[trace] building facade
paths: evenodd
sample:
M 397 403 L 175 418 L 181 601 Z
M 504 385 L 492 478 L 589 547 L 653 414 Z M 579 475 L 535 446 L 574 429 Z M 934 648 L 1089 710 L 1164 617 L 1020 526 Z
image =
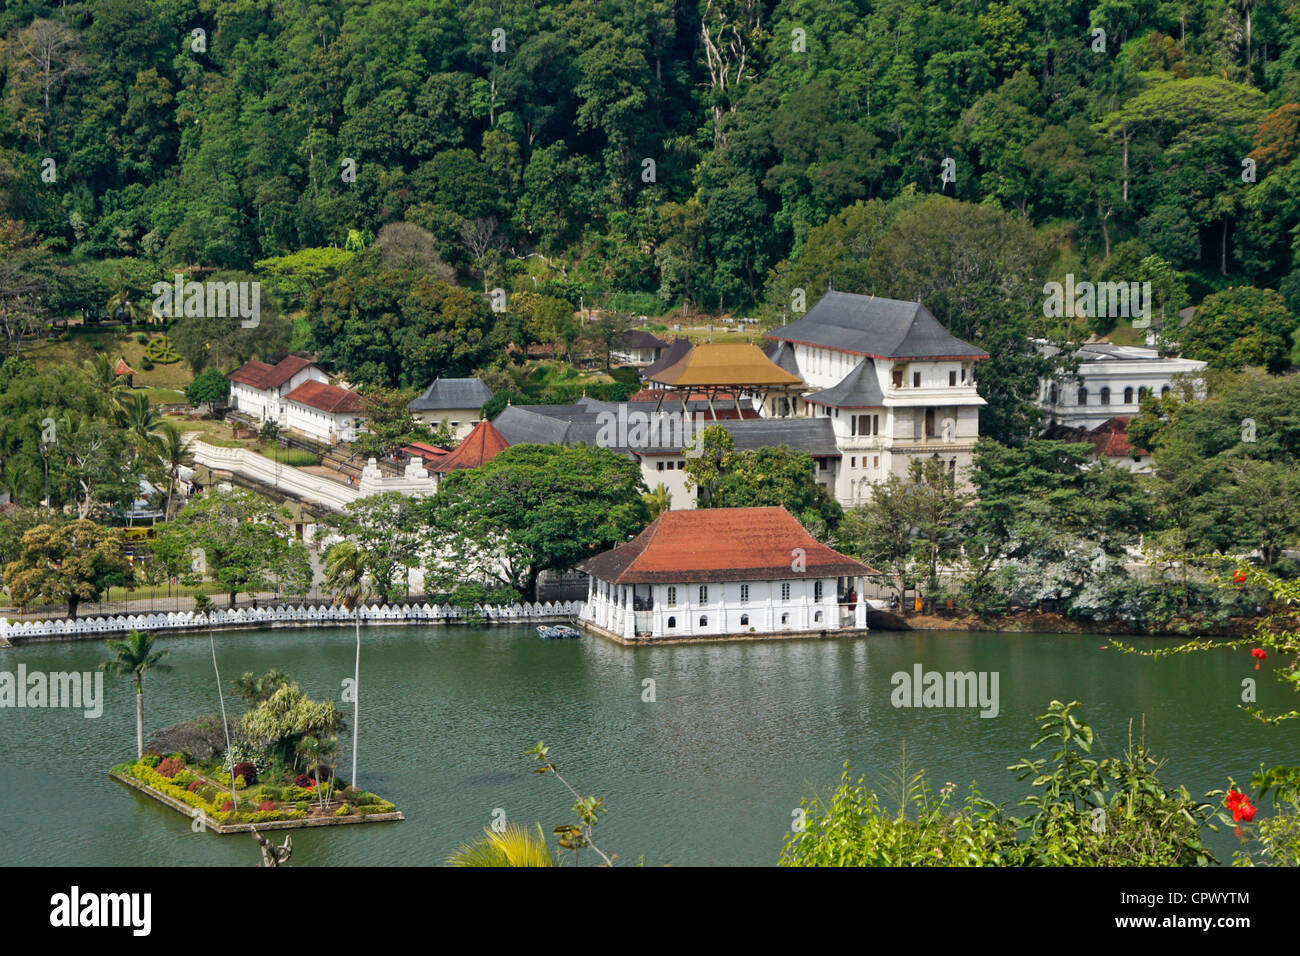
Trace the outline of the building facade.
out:
M 287 428 L 287 395 L 308 381 L 328 384 L 328 376 L 317 364 L 299 356 L 289 355 L 273 366 L 259 361 L 247 362 L 228 376 L 230 384 L 230 401 L 232 408 L 261 422 L 269 420 Z
M 816 541 L 783 507 L 666 511 L 633 540 L 578 565 L 588 576 L 588 597 L 579 621 L 594 630 L 620 640 L 736 637 L 765 634 L 818 634 L 866 630 L 866 603 L 862 595 L 866 576 L 875 573 L 871 568 Z
M 1116 417 L 1128 418 L 1140 414 L 1140 400 L 1146 395 L 1164 396 L 1174 389 L 1178 376 L 1195 376 L 1207 366 L 1203 361 L 1166 356 L 1154 348 L 1096 343 L 1082 346 L 1074 354 L 1079 366 L 1076 380 L 1042 379 L 1036 404 L 1044 412 L 1047 426 L 1061 425 L 1094 429 Z M 1041 342 L 1039 349 L 1049 355 L 1056 355 L 1060 350 Z
M 492 393 L 486 384 L 477 378 L 438 378 L 422 394 L 410 402 L 408 406 L 414 419 L 437 428 L 445 420 L 455 440 L 460 440 L 468 436 L 482 416 L 483 406 L 492 398 Z
M 359 396 L 349 390 L 313 380 L 304 383 L 286 395 L 284 401 L 284 426 L 309 438 L 325 444 L 354 441 L 363 424 Z
M 939 458 L 964 481 L 979 434 L 979 409 L 986 404 L 976 389 L 976 364 L 989 354 L 949 334 L 921 303 L 830 291 L 800 319 L 767 334 L 774 342 L 768 353 L 773 362 L 800 377 L 808 388 L 795 398 L 770 396 L 760 409 L 766 417 L 829 418 L 841 459 L 833 491 L 845 508 L 870 500 L 871 488 L 893 475 L 906 476 L 913 459 Z

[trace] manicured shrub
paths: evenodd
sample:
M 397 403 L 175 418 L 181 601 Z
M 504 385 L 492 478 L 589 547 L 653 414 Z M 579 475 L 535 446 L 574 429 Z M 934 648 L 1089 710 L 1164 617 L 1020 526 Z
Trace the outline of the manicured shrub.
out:
M 141 758 L 141 762 L 151 768 L 157 768 L 163 758 L 161 754 L 157 753 L 147 753 Z
M 308 808 L 308 805 L 306 801 L 298 801 L 295 805 L 296 810 L 304 813 L 304 816 Z
M 166 778 L 171 778 L 185 768 L 184 758 L 168 757 L 162 760 L 157 766 L 157 772 Z
M 222 806 L 222 812 L 229 813 L 234 811 L 234 805 L 233 801 L 227 800 Z
M 248 761 L 244 761 L 234 765 L 233 772 L 236 777 L 243 777 L 245 781 L 245 785 L 252 785 L 257 783 L 258 777 L 257 770 L 254 764 Z
M 347 804 L 342 804 L 335 812 L 335 816 L 347 816 L 353 813 L 352 807 Z
M 306 774 L 300 774 L 294 779 L 295 786 L 305 789 L 314 789 L 316 786 L 316 781 L 310 776 Z
M 247 786 L 247 782 L 243 776 L 237 776 L 235 780 L 235 785 L 236 789 L 242 789 Z
M 259 804 L 259 810 L 264 811 L 272 811 L 277 809 L 277 804 L 273 801 L 264 801 Z
M 189 784 L 188 788 L 187 788 L 189 792 L 198 792 L 203 785 L 202 782 L 196 779 Z

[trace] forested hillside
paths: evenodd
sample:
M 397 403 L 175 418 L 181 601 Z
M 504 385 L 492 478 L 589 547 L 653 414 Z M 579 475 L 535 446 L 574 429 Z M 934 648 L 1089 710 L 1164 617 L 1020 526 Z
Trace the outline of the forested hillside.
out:
M 96 303 L 182 264 L 264 277 L 286 311 L 311 315 L 310 347 L 361 382 L 422 387 L 437 372 L 470 372 L 515 337 L 467 289 L 535 289 L 574 304 L 629 303 L 632 312 L 789 313 L 796 287 L 812 302 L 828 286 L 925 301 L 940 319 L 1021 369 L 1027 388 L 1037 371 L 1015 342 L 1052 331 L 1041 315 L 1043 281 L 1063 275 L 1153 282 L 1164 314 L 1236 285 L 1277 290 L 1292 317 L 1300 304 L 1300 72 L 1300 6 L 1285 0 L 921 2 L 914 0 L 623 0 L 555 2 L 515 0 L 95 0 L 78 4 L 19 0 L 0 12 L 0 250 L 0 310 L 10 325 Z M 1290 318 L 1242 354 L 1238 364 L 1288 364 Z M 1015 408 L 994 405 L 990 434 L 1021 434 Z M 342 254 L 378 246 L 388 269 L 378 272 Z M 268 320 L 264 341 L 284 348 L 288 334 Z

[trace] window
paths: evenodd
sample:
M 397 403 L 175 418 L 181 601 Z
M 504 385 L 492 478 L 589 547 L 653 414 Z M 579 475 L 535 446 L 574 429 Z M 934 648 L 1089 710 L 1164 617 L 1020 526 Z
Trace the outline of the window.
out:
M 676 627 L 676 621 L 675 616 L 668 616 L 666 627 L 671 629 Z
M 829 468 L 829 460 L 825 458 L 819 458 L 818 461 L 818 466 L 819 470 L 824 471 Z
M 707 615 L 701 615 L 699 619 L 699 626 L 703 628 L 708 626 L 708 619 Z
M 1138 388 L 1138 400 L 1140 401 L 1144 398 L 1149 395 L 1151 391 L 1150 387 L 1146 386 L 1143 386 Z
M 1087 388 L 1082 387 L 1078 389 L 1077 396 L 1077 403 L 1081 406 L 1086 406 L 1088 402 L 1088 393 Z
M 740 587 L 740 598 L 741 602 L 749 602 L 749 584 L 742 584 Z
M 669 586 L 667 589 L 667 604 L 671 607 L 675 607 L 677 603 L 677 590 L 676 586 Z
M 901 388 L 903 385 L 903 377 L 904 373 L 903 369 L 899 367 L 895 367 L 892 371 L 892 383 L 894 388 Z
M 743 626 L 749 626 L 749 616 L 746 614 L 742 614 L 740 618 L 740 624 Z
M 879 456 L 873 456 L 873 463 L 872 468 L 879 468 Z
M 823 611 L 817 611 L 814 615 L 814 622 L 821 622 L 823 619 Z
M 913 387 L 921 387 L 921 372 L 916 370 L 913 374 Z
M 706 604 L 708 600 L 708 590 L 707 586 L 700 586 L 698 594 L 698 603 L 701 605 Z
M 823 596 L 823 581 L 816 581 L 814 587 L 814 601 L 821 601 Z
M 1161 390 L 1161 397 L 1167 396 L 1171 389 L 1169 385 L 1164 385 Z
M 851 457 L 851 463 L 850 467 L 855 470 L 857 466 L 856 461 L 856 457 Z
M 788 625 L 789 614 L 784 612 L 781 616 L 781 625 Z
M 789 581 L 781 584 L 781 600 L 790 600 L 791 587 Z
M 1133 391 L 1132 387 L 1125 387 L 1124 393 L 1123 404 L 1131 404 L 1133 401 Z
M 665 470 L 665 463 L 661 461 L 657 463 L 657 471 L 661 471 Z
M 1050 385 L 1048 403 L 1054 405 L 1058 403 L 1059 394 L 1058 391 L 1058 387 L 1054 384 Z
M 1110 404 L 1110 391 L 1109 387 L 1103 387 L 1100 392 L 1100 404 L 1104 406 Z
M 949 371 L 949 386 L 954 388 L 957 384 L 957 371 Z

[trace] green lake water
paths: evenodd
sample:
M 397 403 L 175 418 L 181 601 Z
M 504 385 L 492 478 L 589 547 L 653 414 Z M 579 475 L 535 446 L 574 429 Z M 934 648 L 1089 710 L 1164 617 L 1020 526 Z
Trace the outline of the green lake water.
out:
M 1300 761 L 1297 727 L 1260 725 L 1239 710 L 1242 678 L 1258 678 L 1260 704 L 1277 711 L 1296 703 L 1271 677 L 1272 658 L 1257 673 L 1247 650 L 1189 655 L 1155 661 L 1101 649 L 1108 637 L 948 632 L 875 633 L 855 639 L 626 648 L 599 640 L 541 641 L 529 628 L 405 626 L 362 630 L 360 784 L 397 803 L 407 822 L 293 831 L 295 865 L 434 865 L 489 824 L 498 808 L 509 821 L 552 826 L 571 821 L 572 798 L 552 777 L 536 774 L 522 751 L 544 739 L 565 776 L 583 793 L 601 795 L 609 811 L 598 831 L 599 842 L 626 863 L 774 865 L 801 797 L 834 790 L 845 760 L 879 787 L 898 766 L 904 749 L 935 785 L 976 783 L 992 800 L 1016 800 L 1025 790 L 1005 768 L 1025 754 L 1051 699 L 1080 699 L 1105 753 L 1123 751 L 1131 717 L 1166 763 L 1161 779 L 1200 796 L 1234 778 L 1246 783 L 1258 765 Z M 192 833 L 189 819 L 107 778 L 108 767 L 134 756 L 134 698 L 127 682 L 106 678 L 104 716 L 94 720 L 72 710 L 0 709 L 0 863 L 50 865 L 253 865 L 259 854 L 251 836 Z M 342 628 L 229 632 L 216 636 L 228 707 L 244 709 L 228 688 L 239 673 L 279 668 L 300 682 L 311 696 L 340 699 L 342 681 L 353 673 L 354 631 Z M 219 709 L 208 639 L 190 635 L 159 639 L 175 669 L 146 680 L 146 731 Z M 990 720 L 973 709 L 910 709 L 891 706 L 891 675 L 920 663 L 927 670 L 998 672 L 1001 712 Z M 0 670 L 89 671 L 107 656 L 102 641 L 31 645 L 0 651 Z M 1211 842 L 1225 862 L 1237 840 L 1228 828 Z M 343 735 L 342 766 L 350 761 L 350 737 Z M 654 702 L 644 701 L 646 678 L 654 680 Z

